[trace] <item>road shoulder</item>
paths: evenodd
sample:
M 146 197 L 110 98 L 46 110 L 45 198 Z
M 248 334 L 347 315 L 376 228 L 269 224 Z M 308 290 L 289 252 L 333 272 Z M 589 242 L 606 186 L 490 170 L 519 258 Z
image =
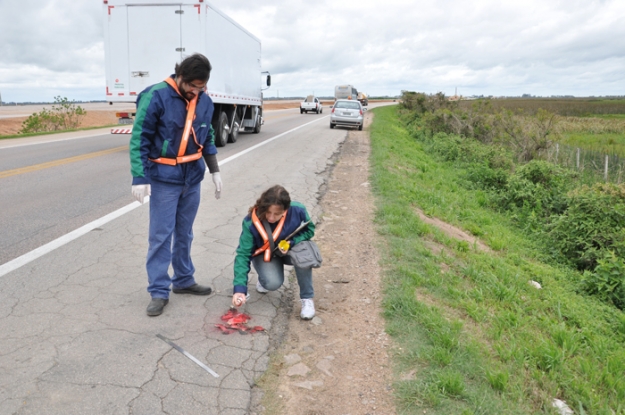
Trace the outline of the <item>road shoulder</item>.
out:
M 293 304 L 284 341 L 273 354 L 268 371 L 259 382 L 264 397 L 256 407 L 256 413 L 304 414 L 308 415 L 334 413 L 390 414 L 395 412 L 392 396 L 392 371 L 388 352 L 390 341 L 384 330 L 384 321 L 381 315 L 381 274 L 373 224 L 374 204 L 368 181 L 370 148 L 368 131 L 349 131 L 338 156 L 325 193 L 320 201 L 322 216 L 315 238 L 320 247 L 324 260 L 323 267 L 314 271 L 316 318 L 308 322 L 299 319 L 299 301 L 296 295 L 291 297 Z M 373 113 L 366 116 L 366 126 L 372 121 Z

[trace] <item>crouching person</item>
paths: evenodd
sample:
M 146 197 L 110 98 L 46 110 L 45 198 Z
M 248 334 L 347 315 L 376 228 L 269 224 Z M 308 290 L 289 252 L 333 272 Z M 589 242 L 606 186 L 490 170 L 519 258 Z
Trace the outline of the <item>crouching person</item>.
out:
M 293 265 L 295 270 L 300 291 L 301 310 L 300 317 L 306 320 L 312 319 L 315 315 L 312 267 L 300 267 L 294 264 L 288 254 L 289 250 L 301 242 L 310 240 L 314 235 L 314 226 L 305 207 L 301 204 L 291 200 L 288 191 L 282 186 L 276 185 L 264 191 L 243 220 L 241 233 L 234 263 L 234 285 L 232 305 L 236 307 L 243 305 L 246 301 L 248 278 L 251 262 L 258 275 L 256 290 L 261 293 L 277 290 L 284 282 L 284 265 Z M 309 222 L 298 231 L 302 224 Z

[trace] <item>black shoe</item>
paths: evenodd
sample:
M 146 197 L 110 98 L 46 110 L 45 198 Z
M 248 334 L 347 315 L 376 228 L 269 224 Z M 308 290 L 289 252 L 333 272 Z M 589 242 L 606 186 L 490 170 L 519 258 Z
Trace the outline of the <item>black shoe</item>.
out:
M 206 286 L 198 285 L 200 284 L 195 284 L 191 286 L 183 289 L 175 289 L 175 287 L 172 291 L 177 294 L 184 294 L 205 295 L 210 295 L 212 292 L 212 288 Z
M 146 311 L 148 316 L 157 316 L 161 314 L 162 314 L 164 308 L 168 303 L 168 299 L 157 298 L 153 298 L 149 304 Z

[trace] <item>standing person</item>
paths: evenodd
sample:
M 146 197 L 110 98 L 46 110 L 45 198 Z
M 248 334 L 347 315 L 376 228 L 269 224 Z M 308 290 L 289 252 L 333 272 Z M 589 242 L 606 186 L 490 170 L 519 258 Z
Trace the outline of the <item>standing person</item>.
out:
M 215 197 L 219 199 L 222 188 L 211 121 L 214 109 L 212 100 L 204 91 L 212 69 L 208 59 L 200 54 L 193 54 L 175 66 L 175 73 L 164 81 L 148 87 L 137 97 L 137 113 L 130 142 L 130 154 L 133 196 L 142 204 L 146 196 L 150 196 L 149 244 L 146 264 L 148 279 L 148 291 L 152 298 L 147 308 L 147 315 L 159 316 L 168 302 L 171 285 L 175 294 L 210 295 L 212 288 L 197 284 L 194 277 L 195 269 L 191 259 L 192 228 L 200 202 L 200 184 L 204 177 L 207 165 L 215 186 Z M 173 267 L 173 277 L 169 275 L 169 265 Z
M 289 248 L 283 249 L 278 247 L 279 251 L 272 254 L 265 225 L 269 228 L 276 246 L 299 227 L 301 223 L 310 220 L 308 212 L 302 204 L 291 200 L 289 194 L 285 188 L 279 185 L 275 185 L 265 191 L 249 210 L 247 215 L 243 220 L 242 228 L 234 264 L 234 284 L 232 304 L 235 308 L 246 303 L 247 295 L 248 274 L 252 262 L 258 275 L 256 290 L 260 293 L 277 290 L 284 283 L 284 265 L 292 265 L 291 259 L 285 255 Z M 312 277 L 312 268 L 301 268 L 294 266 L 300 290 L 301 311 L 300 315 L 301 319 L 310 320 L 315 316 L 314 300 L 314 291 Z M 314 236 L 315 226 L 312 221 L 288 241 L 290 248 L 302 241 L 309 240 Z

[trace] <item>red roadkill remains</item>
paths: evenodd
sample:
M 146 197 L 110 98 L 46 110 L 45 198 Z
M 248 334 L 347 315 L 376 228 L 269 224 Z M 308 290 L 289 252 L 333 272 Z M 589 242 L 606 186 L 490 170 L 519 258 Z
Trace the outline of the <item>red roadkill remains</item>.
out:
M 222 331 L 223 334 L 230 334 L 237 331 L 241 334 L 256 333 L 254 332 L 265 331 L 262 326 L 249 327 L 247 323 L 251 318 L 248 314 L 240 313 L 235 309 L 231 308 L 227 313 L 221 316 L 221 320 L 225 322 L 224 324 L 215 324 L 215 327 Z

